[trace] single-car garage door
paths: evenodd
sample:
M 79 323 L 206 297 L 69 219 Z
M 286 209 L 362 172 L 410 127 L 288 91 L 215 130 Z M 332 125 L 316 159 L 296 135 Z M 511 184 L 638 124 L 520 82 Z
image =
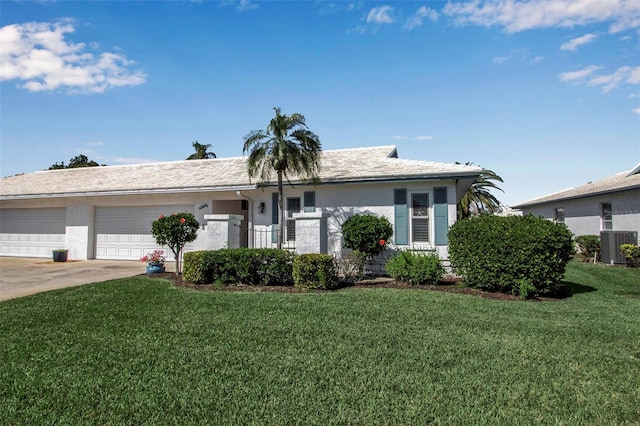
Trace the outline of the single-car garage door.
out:
M 180 212 L 193 212 L 193 205 L 185 206 L 121 207 L 96 207 L 95 214 L 96 249 L 96 259 L 105 259 L 137 260 L 147 253 L 156 249 L 158 245 L 151 234 L 151 223 L 161 215 L 168 215 Z M 168 259 L 173 256 L 168 249 L 164 251 Z
M 65 248 L 66 208 L 48 208 L 44 209 L 0 209 L 0 256 L 51 257 L 53 249 Z

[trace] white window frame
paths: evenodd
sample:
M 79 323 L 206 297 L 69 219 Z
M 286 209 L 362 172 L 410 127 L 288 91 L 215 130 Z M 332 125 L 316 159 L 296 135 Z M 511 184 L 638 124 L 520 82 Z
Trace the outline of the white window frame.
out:
M 408 192 L 409 212 L 409 244 L 418 246 L 423 245 L 430 246 L 433 241 L 433 219 L 432 215 L 433 205 L 433 196 L 432 191 L 425 190 L 421 191 L 416 191 Z M 427 229 L 428 237 L 426 241 L 418 241 L 414 240 L 414 218 L 426 218 L 427 224 Z M 427 197 L 426 216 L 414 216 L 414 195 L 426 195 Z
M 293 196 L 291 197 L 286 197 L 285 208 L 285 223 L 286 221 L 285 228 L 284 237 L 285 241 L 295 241 L 295 221 L 293 218 L 293 214 L 302 212 L 303 207 L 302 206 L 302 198 L 299 196 Z M 297 211 L 293 211 L 289 209 L 289 200 L 294 200 L 294 198 L 298 200 L 299 209 Z M 292 238 L 290 238 L 290 225 L 293 225 L 293 231 Z
M 613 217 L 612 204 L 609 202 L 604 202 L 600 204 L 601 226 L 601 230 L 613 230 Z M 606 218 L 607 209 L 604 207 L 608 207 L 609 219 Z
M 558 208 L 554 208 L 554 219 L 555 223 L 560 223 L 564 224 L 565 222 L 565 214 L 564 207 L 556 207 Z

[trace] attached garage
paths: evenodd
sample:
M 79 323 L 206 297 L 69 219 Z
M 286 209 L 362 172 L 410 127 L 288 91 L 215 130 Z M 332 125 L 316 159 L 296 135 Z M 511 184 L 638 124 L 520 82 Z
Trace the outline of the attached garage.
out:
M 51 257 L 52 249 L 65 248 L 66 218 L 66 208 L 27 208 L 25 209 L 0 209 L 0 256 Z
M 95 254 L 97 259 L 136 260 L 158 247 L 151 233 L 151 223 L 161 215 L 168 215 L 179 212 L 194 212 L 194 205 L 183 205 L 181 206 L 108 207 L 95 207 L 95 217 L 96 249 Z M 170 251 L 164 255 L 171 255 Z

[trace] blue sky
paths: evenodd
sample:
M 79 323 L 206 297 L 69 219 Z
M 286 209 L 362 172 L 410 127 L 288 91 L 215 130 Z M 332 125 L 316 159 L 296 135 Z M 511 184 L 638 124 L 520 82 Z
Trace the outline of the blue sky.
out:
M 0 1 L 0 138 L 0 174 L 4 176 L 41 170 L 80 154 L 109 165 L 184 159 L 193 152 L 192 141 L 211 145 L 218 157 L 242 156 L 243 137 L 251 130 L 265 128 L 278 105 L 284 114 L 302 113 L 326 149 L 395 144 L 402 158 L 447 162 L 472 162 L 502 175 L 504 193 L 495 193 L 504 204 L 511 205 L 633 168 L 640 160 L 640 3 L 636 0 L 557 0 L 441 2 L 259 1 L 94 1 Z

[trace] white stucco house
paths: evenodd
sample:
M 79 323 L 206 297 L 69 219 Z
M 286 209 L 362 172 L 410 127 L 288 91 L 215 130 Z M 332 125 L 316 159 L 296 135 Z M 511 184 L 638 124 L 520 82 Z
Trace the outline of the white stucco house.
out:
M 197 240 L 186 247 L 186 251 L 227 247 L 275 247 L 275 231 L 277 227 L 277 191 L 275 183 L 261 187 L 247 176 L 245 157 L 42 171 L 2 178 L 0 185 L 0 256 L 50 257 L 53 249 L 68 248 L 70 259 L 118 259 L 137 260 L 146 253 L 158 247 L 150 233 L 151 224 L 158 216 L 185 211 L 193 213 L 201 225 Z M 444 259 L 447 255 L 448 229 L 456 220 L 456 203 L 482 170 L 478 167 L 454 164 L 399 159 L 395 145 L 323 151 L 319 185 L 306 185 L 295 177 L 291 179 L 294 186 L 285 186 L 286 245 L 301 253 L 315 252 L 338 254 L 342 250 L 341 225 L 350 215 L 367 212 L 388 217 L 394 227 L 393 243 L 397 248 L 412 247 L 436 248 Z
M 525 214 L 531 214 L 544 217 L 565 224 L 576 236 L 583 235 L 600 235 L 601 231 L 623 231 L 640 232 L 640 163 L 635 168 L 604 179 L 542 197 L 513 206 L 514 209 L 520 209 Z

